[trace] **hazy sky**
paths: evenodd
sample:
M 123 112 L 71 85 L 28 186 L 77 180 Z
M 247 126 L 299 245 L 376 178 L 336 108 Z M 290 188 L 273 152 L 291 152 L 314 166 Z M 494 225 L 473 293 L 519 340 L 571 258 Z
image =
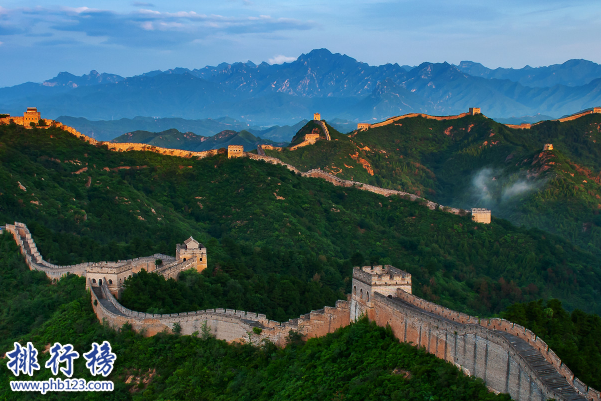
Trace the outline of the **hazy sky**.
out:
M 66 0 L 59 3 L 50 1 L 8 0 L 0 5 L 0 87 L 29 81 L 40 82 L 64 70 L 79 75 L 95 70 L 129 76 L 152 70 L 179 67 L 198 68 L 223 62 L 250 61 L 285 62 L 316 48 L 326 48 L 333 52 L 342 53 L 373 65 L 392 63 L 415 65 L 425 61 L 458 63 L 463 60 L 478 61 L 489 67 L 515 67 L 547 65 L 581 57 L 601 64 L 601 0 L 415 0 L 379 1 L 331 0 L 324 2 L 308 0 L 247 0 L 126 2 L 113 0 L 80 2 Z

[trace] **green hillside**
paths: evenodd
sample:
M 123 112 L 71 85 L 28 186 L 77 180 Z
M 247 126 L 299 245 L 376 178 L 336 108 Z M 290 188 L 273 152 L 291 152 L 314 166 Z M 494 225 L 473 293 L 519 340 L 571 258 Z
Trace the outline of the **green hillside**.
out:
M 29 271 L 11 236 L 0 234 L 0 299 L 4 307 L 0 319 L 0 353 L 12 350 L 13 341 L 32 341 L 39 354 L 40 371 L 34 373 L 33 380 L 47 380 L 53 377 L 50 370 L 43 367 L 51 354 L 42 352 L 49 343 L 71 344 L 80 355 L 90 350 L 93 342 L 109 341 L 117 358 L 112 373 L 102 380 L 114 381 L 115 389 L 111 392 L 48 392 L 43 397 L 47 400 L 81 399 L 95 400 L 278 400 L 333 399 L 362 400 L 390 399 L 395 400 L 419 398 L 469 400 L 509 400 L 508 396 L 489 393 L 481 380 L 465 376 L 454 366 L 410 345 L 399 343 L 391 332 L 364 320 L 324 337 L 303 342 L 292 335 L 292 343 L 282 350 L 272 344 L 244 345 L 229 344 L 199 333 L 199 337 L 162 334 L 147 338 L 135 333 L 127 325 L 117 332 L 101 324 L 92 310 L 89 293 L 84 292 L 84 278 L 68 276 L 55 285 L 41 273 Z M 9 381 L 16 379 L 6 366 L 8 359 L 4 357 L 0 363 L 0 399 L 40 399 L 39 393 L 16 393 L 11 391 Z M 74 361 L 74 377 L 97 381 L 85 367 L 85 361 L 81 358 Z
M 255 150 L 258 144 L 283 145 L 285 143 L 278 143 L 255 136 L 248 131 L 244 130 L 238 132 L 231 130 L 224 130 L 212 136 L 208 137 L 197 135 L 192 132 L 181 132 L 176 129 L 169 129 L 161 132 L 152 132 L 139 130 L 126 133 L 115 138 L 110 142 L 121 143 L 143 143 L 159 147 L 188 150 L 191 151 L 204 151 L 213 149 L 226 148 L 230 145 L 239 145 L 244 146 L 245 151 Z
M 367 263 L 392 264 L 413 274 L 414 294 L 458 310 L 481 316 L 501 311 L 511 303 L 554 297 L 560 299 L 570 310 L 577 307 L 593 313 L 600 313 L 601 268 L 598 257 L 556 236 L 534 229 L 519 228 L 496 218 L 491 225 L 475 224 L 468 218 L 428 209 L 420 204 L 397 197 L 387 198 L 357 189 L 336 187 L 323 180 L 299 177 L 282 167 L 246 159 L 228 159 L 224 154 L 200 160 L 184 159 L 147 152 L 110 152 L 106 148 L 92 146 L 60 130 L 28 130 L 4 125 L 0 130 L 0 222 L 22 221 L 29 226 L 43 256 L 51 262 L 62 264 L 90 261 L 123 259 L 160 252 L 173 255 L 177 243 L 192 235 L 207 246 L 210 266 L 203 275 L 216 277 L 196 284 L 179 282 L 164 292 L 164 297 L 136 305 L 141 309 L 173 310 L 173 299 L 186 299 L 186 308 L 226 301 L 219 306 L 268 313 L 269 318 L 286 319 L 330 303 L 349 292 L 352 266 Z M 216 294 L 203 299 L 188 295 L 182 285 L 203 289 L 209 285 Z M 342 135 L 331 130 L 334 144 L 344 144 Z M 248 297 L 232 297 L 240 287 L 250 292 Z M 139 282 L 140 287 L 168 284 Z M 301 297 L 307 300 L 293 307 Z
M 420 117 L 403 119 L 386 126 L 342 135 L 330 128 L 334 141 L 324 141 L 292 151 L 275 152 L 267 151 L 268 155 L 276 157 L 301 169 L 321 168 L 339 177 L 417 194 L 442 204 L 461 208 L 482 207 L 490 208 L 495 216 L 506 218 L 516 225 L 538 228 L 561 236 L 596 253 L 601 254 L 601 174 L 601 115 L 592 114 L 569 122 L 544 122 L 528 130 L 511 129 L 481 115 L 469 116 L 457 120 L 437 121 Z M 542 153 L 544 143 L 553 143 L 554 151 Z

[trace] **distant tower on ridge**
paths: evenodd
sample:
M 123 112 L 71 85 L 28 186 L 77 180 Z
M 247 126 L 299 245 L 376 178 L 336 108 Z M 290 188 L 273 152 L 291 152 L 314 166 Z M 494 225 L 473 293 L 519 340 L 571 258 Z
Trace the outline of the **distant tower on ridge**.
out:
M 321 119 L 320 113 L 314 113 L 314 115 L 313 120 L 318 121 L 322 120 Z

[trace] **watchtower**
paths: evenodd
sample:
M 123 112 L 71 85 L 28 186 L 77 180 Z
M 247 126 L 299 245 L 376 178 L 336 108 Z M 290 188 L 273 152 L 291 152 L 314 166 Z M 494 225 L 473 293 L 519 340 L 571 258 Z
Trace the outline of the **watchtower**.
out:
M 543 150 L 544 151 L 548 151 L 553 150 L 553 145 L 551 144 L 545 144 Z
M 38 112 L 36 107 L 28 107 L 26 112 L 24 113 L 23 124 L 25 127 L 29 127 L 32 122 L 36 124 L 37 125 L 38 124 L 41 117 L 40 112 Z
M 366 123 L 358 123 L 357 128 L 359 130 L 365 130 L 370 128 L 370 124 Z
M 481 109 L 479 108 L 469 108 L 469 110 L 468 114 L 470 115 L 474 115 L 481 114 Z
M 363 313 L 372 319 L 374 304 L 374 291 L 386 296 L 395 297 L 398 289 L 400 289 L 408 293 L 412 293 L 411 284 L 411 274 L 396 268 L 390 265 L 379 265 L 373 266 L 354 267 L 353 271 L 351 303 L 351 320 L 357 320 Z
M 186 261 L 191 259 L 195 260 L 196 264 L 196 270 L 200 272 L 207 268 L 207 252 L 206 247 L 191 237 L 182 244 L 177 244 L 176 249 L 176 259 L 179 261 Z
M 491 222 L 491 211 L 487 209 L 481 208 L 472 208 L 472 220 L 475 222 L 486 224 L 490 224 Z
M 314 115 L 313 120 L 318 121 L 322 120 L 321 119 L 320 113 L 314 113 Z
M 242 157 L 244 154 L 244 147 L 241 145 L 228 145 L 228 158 L 238 157 Z
M 601 107 L 594 107 L 592 111 L 592 113 L 601 113 Z

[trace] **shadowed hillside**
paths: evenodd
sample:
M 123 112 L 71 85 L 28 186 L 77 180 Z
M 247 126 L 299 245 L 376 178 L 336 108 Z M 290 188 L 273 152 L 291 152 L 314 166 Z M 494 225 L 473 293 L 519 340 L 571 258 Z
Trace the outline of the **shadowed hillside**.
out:
M 444 121 L 439 121 L 418 117 L 402 119 L 388 125 L 342 135 L 331 129 L 337 140 L 330 142 L 320 141 L 315 144 L 292 151 L 265 152 L 303 170 L 320 168 L 344 179 L 350 179 L 388 188 L 414 193 L 442 204 L 461 208 L 482 207 L 490 208 L 495 216 L 507 218 L 515 224 L 538 228 L 557 234 L 597 253 L 601 248 L 601 175 L 601 114 L 592 114 L 566 122 L 549 121 L 533 126 L 530 130 L 513 129 L 480 115 Z M 542 152 L 545 143 L 553 143 L 554 149 L 549 152 Z

